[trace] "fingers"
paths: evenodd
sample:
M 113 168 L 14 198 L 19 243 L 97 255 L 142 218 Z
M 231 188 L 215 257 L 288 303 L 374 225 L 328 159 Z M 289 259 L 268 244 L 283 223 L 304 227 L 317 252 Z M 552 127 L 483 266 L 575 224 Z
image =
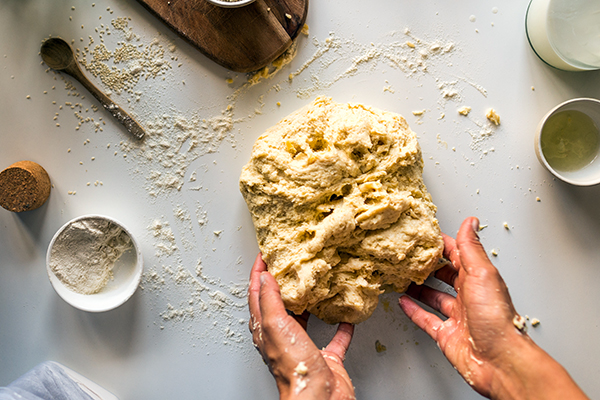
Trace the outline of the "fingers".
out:
M 443 267 L 434 273 L 434 277 L 440 280 L 449 285 L 454 287 L 454 283 L 458 275 L 458 271 L 455 266 L 451 265 L 452 264 L 448 264 Z
M 255 314 L 259 310 L 259 306 L 260 276 L 262 272 L 267 270 L 266 265 L 262 259 L 260 252 L 256 258 L 250 273 L 250 280 L 248 294 L 248 299 L 250 311 L 251 314 Z
M 443 255 L 446 259 L 450 260 L 453 265 L 458 271 L 460 263 L 460 259 L 458 250 L 455 239 L 443 233 L 442 232 L 442 236 L 444 243 L 444 248 Z
M 259 300 L 259 306 L 261 318 L 264 320 L 267 318 L 275 320 L 282 319 L 288 316 L 283 303 L 278 285 L 273 276 L 268 271 L 261 271 L 259 278 L 260 283 Z
M 260 274 L 264 271 L 266 271 L 266 265 L 262 259 L 260 252 L 255 260 L 254 264 L 251 270 L 248 294 L 248 299 L 250 314 L 249 328 L 252 333 L 260 326 L 261 316 L 259 303 L 260 289 Z
M 459 250 L 460 264 L 464 268 L 467 273 L 471 273 L 474 269 L 489 266 L 493 267 L 482 245 L 476 232 L 477 232 L 479 226 L 479 222 L 477 218 L 471 217 L 464 220 L 456 237 L 456 245 Z
M 404 312 L 411 320 L 414 323 L 428 334 L 433 340 L 437 341 L 437 334 L 440 327 L 443 323 L 441 319 L 425 310 L 419 306 L 411 299 L 405 295 L 399 298 L 399 302 L 400 306 Z
M 411 285 L 406 293 L 413 298 L 427 305 L 447 317 L 451 317 L 456 300 L 454 297 L 449 294 L 441 292 L 424 285 Z
M 308 322 L 310 315 L 311 314 L 307 311 L 305 311 L 300 315 L 292 315 L 295 320 L 301 325 L 304 330 L 308 329 L 307 328 Z
M 354 329 L 354 325 L 347 323 L 340 323 L 334 336 L 331 341 L 325 349 L 325 351 L 331 353 L 339 358 L 340 361 L 344 361 L 346 352 L 350 344 L 353 335 Z
M 259 287 L 258 315 L 260 316 L 258 334 L 254 332 L 253 336 L 261 354 L 276 379 L 287 379 L 299 361 L 309 357 L 313 352 L 318 354 L 318 350 L 301 326 L 287 312 L 281 298 L 279 287 L 273 276 L 267 271 L 262 271 L 259 276 L 260 288 Z M 297 341 L 298 345 L 294 346 Z

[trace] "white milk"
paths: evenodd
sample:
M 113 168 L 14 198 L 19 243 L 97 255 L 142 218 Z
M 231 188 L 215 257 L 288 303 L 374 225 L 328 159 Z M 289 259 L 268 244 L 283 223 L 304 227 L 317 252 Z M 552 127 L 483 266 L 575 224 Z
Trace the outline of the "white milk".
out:
M 600 69 L 600 0 L 532 0 L 528 8 L 526 24 L 528 38 L 532 47 L 539 57 L 552 66 L 566 70 L 576 71 L 596 69 Z

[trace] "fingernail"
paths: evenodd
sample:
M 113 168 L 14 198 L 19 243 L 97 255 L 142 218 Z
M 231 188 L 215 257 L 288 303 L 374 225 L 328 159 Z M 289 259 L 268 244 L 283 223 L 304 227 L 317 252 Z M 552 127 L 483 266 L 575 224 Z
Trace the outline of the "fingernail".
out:
M 262 272 L 259 277 L 259 279 L 261 286 L 266 282 L 266 275 L 265 277 L 266 272 Z
M 472 221 L 472 227 L 473 231 L 477 237 L 478 238 L 479 238 L 478 234 L 480 225 L 479 222 L 477 218 L 473 218 Z

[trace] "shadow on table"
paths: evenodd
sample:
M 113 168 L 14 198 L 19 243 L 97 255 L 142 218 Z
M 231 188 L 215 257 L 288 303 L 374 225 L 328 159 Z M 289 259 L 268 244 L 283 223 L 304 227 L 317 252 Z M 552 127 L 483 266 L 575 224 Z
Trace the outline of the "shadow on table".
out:
M 22 229 L 22 233 L 27 232 L 28 236 L 35 242 L 38 243 L 44 226 L 47 220 L 49 201 L 46 201 L 42 206 L 34 210 L 17 213 L 13 213 L 14 217 Z
M 562 213 L 565 225 L 570 227 L 570 231 L 585 245 L 597 246 L 600 235 L 600 185 L 589 187 L 579 187 L 570 185 L 561 181 L 557 181 L 558 191 L 555 192 L 561 197 Z
M 53 318 L 51 329 L 54 336 L 53 341 L 64 351 L 71 351 L 79 353 L 76 357 L 93 358 L 101 354 L 111 358 L 124 358 L 131 354 L 134 348 L 134 338 L 139 309 L 139 295 L 137 291 L 128 301 L 116 309 L 105 312 L 97 313 L 87 312 L 76 309 L 65 302 L 59 297 L 55 295 L 52 314 Z

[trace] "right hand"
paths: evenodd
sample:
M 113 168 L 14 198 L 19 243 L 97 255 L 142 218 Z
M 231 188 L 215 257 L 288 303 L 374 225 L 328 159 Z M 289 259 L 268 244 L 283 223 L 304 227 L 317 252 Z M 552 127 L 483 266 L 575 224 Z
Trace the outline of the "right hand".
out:
M 410 287 L 406 296 L 400 297 L 400 306 L 409 318 L 436 342 L 444 354 L 461 375 L 478 393 L 491 398 L 514 399 L 522 398 L 559 399 L 583 399 L 587 398 L 564 369 L 534 343 L 523 329 L 518 329 L 514 321 L 520 317 L 513 306 L 507 287 L 498 271 L 492 264 L 478 238 L 479 222 L 476 218 L 468 218 L 463 222 L 455 240 L 444 234 L 444 256 L 452 262 L 435 273 L 437 278 L 454 287 L 457 293 L 456 298 L 423 285 Z M 424 310 L 408 296 L 420 301 L 448 317 L 443 321 L 437 316 Z

